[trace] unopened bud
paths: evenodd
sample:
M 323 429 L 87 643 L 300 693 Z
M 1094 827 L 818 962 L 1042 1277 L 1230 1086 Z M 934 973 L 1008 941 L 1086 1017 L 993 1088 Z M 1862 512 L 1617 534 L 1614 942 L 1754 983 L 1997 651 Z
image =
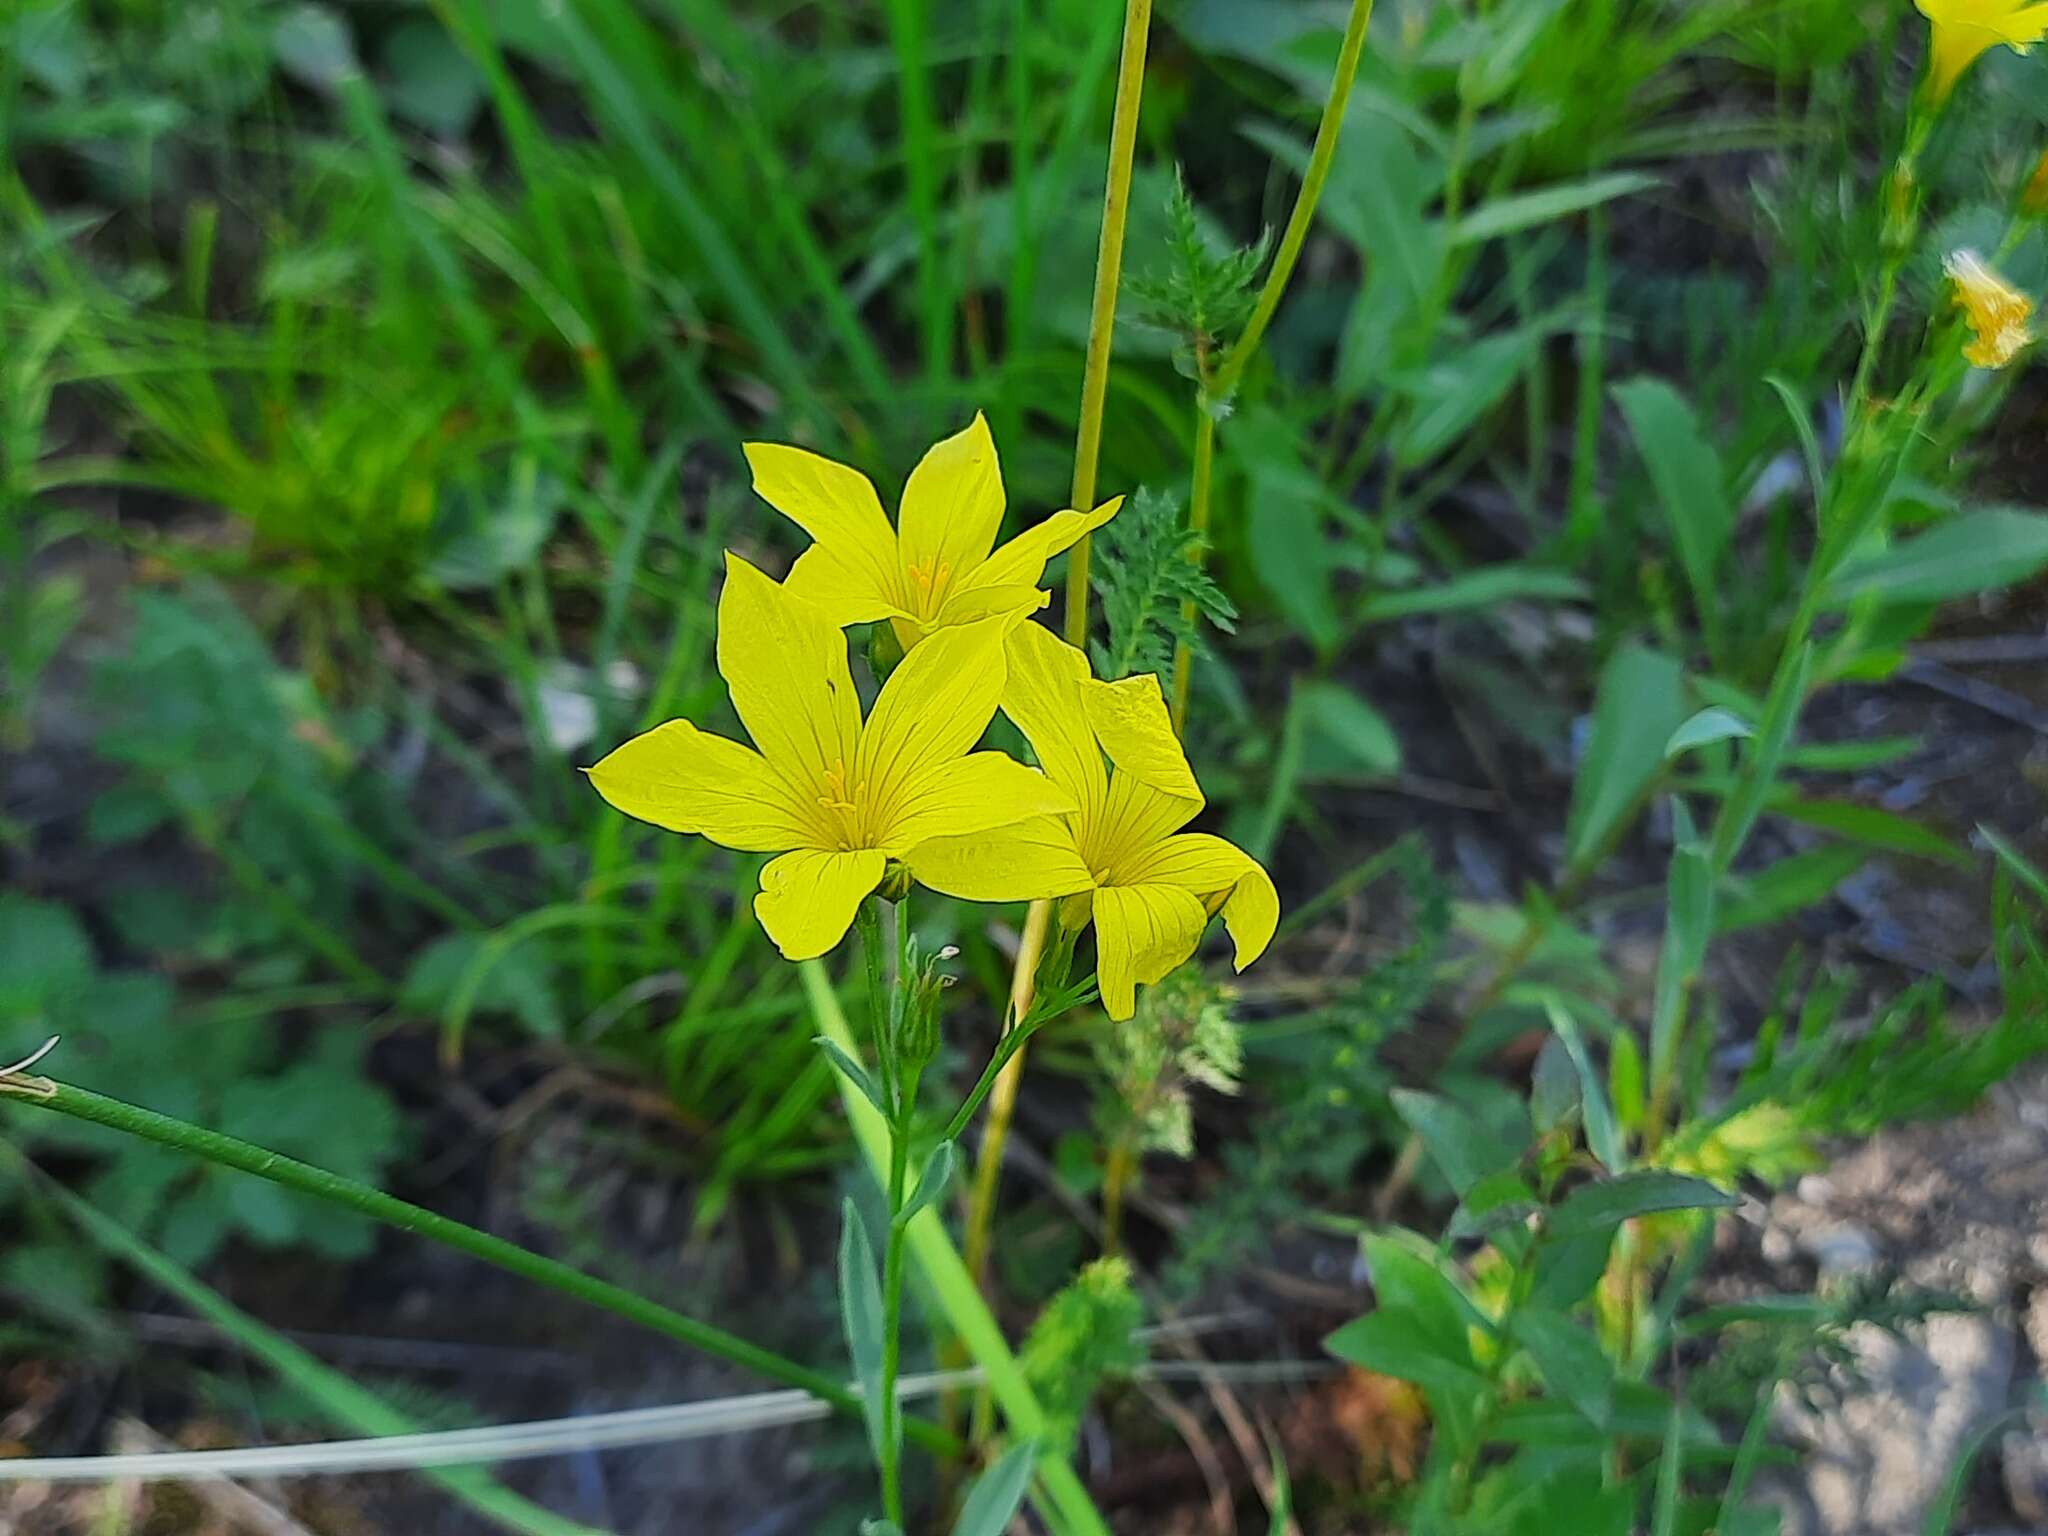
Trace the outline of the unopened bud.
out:
M 870 668 L 878 684 L 884 682 L 905 655 L 905 650 L 891 623 L 880 620 L 871 626 L 866 650 Z
M 887 864 L 881 881 L 876 890 L 877 895 L 889 902 L 899 902 L 909 895 L 913 881 L 912 873 L 906 864 L 892 859 Z
M 1881 241 L 1886 254 L 1902 256 L 1910 250 L 1918 218 L 1920 188 L 1909 161 L 1901 160 L 1885 183 Z

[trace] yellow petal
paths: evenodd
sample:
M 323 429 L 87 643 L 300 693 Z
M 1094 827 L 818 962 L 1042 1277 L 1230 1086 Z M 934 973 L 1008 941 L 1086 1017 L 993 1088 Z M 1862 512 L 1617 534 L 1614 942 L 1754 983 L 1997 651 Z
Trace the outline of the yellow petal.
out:
M 939 764 L 913 779 L 891 802 L 891 815 L 878 841 L 885 850 L 900 857 L 929 839 L 981 833 L 1029 818 L 1071 812 L 1075 807 L 1070 797 L 1042 773 L 998 752 L 977 752 Z
M 1188 823 L 1200 808 L 1199 802 L 1166 794 L 1119 770 L 1112 775 L 1103 805 L 1095 817 L 1076 817 L 1077 842 L 1093 868 L 1120 882 L 1149 850 Z
M 1082 701 L 1087 717 L 1106 753 L 1120 774 L 1128 774 L 1164 794 L 1192 801 L 1199 808 L 1204 798 L 1171 721 L 1157 675 L 1147 673 L 1108 683 L 1090 680 L 1082 685 Z
M 819 547 L 830 549 L 847 572 L 884 600 L 894 600 L 900 580 L 897 542 L 871 481 L 857 470 L 802 449 L 780 444 L 750 443 L 743 446 L 757 494 L 807 532 Z
M 938 629 L 976 622 L 993 617 L 1007 618 L 1014 624 L 1049 605 L 1051 594 L 1035 587 L 1007 585 L 949 592 L 935 611 L 921 617 L 906 614 L 891 617 L 892 628 L 906 654 Z
M 1007 674 L 1002 700 L 1003 710 L 1024 734 L 1048 776 L 1074 799 L 1083 822 L 1098 818 L 1107 795 L 1108 779 L 1101 752 L 1081 702 L 1081 686 L 1089 676 L 1089 663 L 1081 651 L 1064 643 L 1042 625 L 1026 622 L 1012 631 L 1006 644 Z
M 764 758 L 802 794 L 826 795 L 828 783 L 843 782 L 855 757 L 861 733 L 860 705 L 849 670 L 845 637 L 818 609 L 789 593 L 746 561 L 728 551 L 726 581 L 718 603 L 717 658 L 737 712 Z
M 1071 510 L 1059 511 L 1003 544 L 966 579 L 969 587 L 1004 584 L 1036 585 L 1042 578 L 1047 561 L 1116 516 L 1125 498 L 1116 497 L 1087 513 Z
M 859 902 L 878 886 L 886 866 L 886 857 L 876 849 L 832 853 L 803 848 L 769 861 L 761 871 L 761 889 L 754 902 L 755 915 L 785 958 L 793 961 L 816 958 L 836 946 L 852 924 Z
M 988 558 L 1001 524 L 1005 502 L 995 445 L 984 416 L 978 412 L 969 427 L 932 447 L 908 478 L 899 509 L 900 560 L 910 586 L 908 607 L 918 608 L 915 596 L 920 589 L 936 598 Z
M 815 841 L 812 808 L 758 753 L 743 745 L 701 731 L 690 722 L 679 718 L 624 742 L 587 772 L 593 786 L 608 803 L 627 814 L 672 831 L 701 834 L 726 847 L 747 851 L 780 851 Z
M 1208 900 L 1221 896 L 1221 912 L 1233 939 L 1235 968 L 1241 972 L 1264 952 L 1276 929 L 1280 912 L 1277 891 L 1268 873 L 1248 855 L 1224 839 L 1206 834 L 1181 834 L 1163 839 L 1117 874 L 1117 878 L 1136 884 L 1163 884 L 1183 889 Z
M 934 627 L 971 623 L 990 617 L 1021 617 L 1034 614 L 1050 603 L 1050 593 L 1030 585 L 1005 584 L 977 587 L 948 594 L 930 624 Z
M 1093 908 L 1098 955 L 1097 982 L 1104 1005 L 1111 1019 L 1129 1019 L 1135 1007 L 1135 985 L 1155 983 L 1193 954 L 1207 920 L 1207 913 L 1195 895 L 1172 885 L 1105 886 L 1094 893 Z
M 896 805 L 929 770 L 959 758 L 981 737 L 994 713 L 1005 676 L 1003 635 L 1009 621 L 998 619 L 940 630 L 911 650 L 888 678 L 861 733 L 854 777 L 864 806 L 874 808 L 876 824 L 887 826 Z
M 783 585 L 787 591 L 817 606 L 831 624 L 838 627 L 905 615 L 906 611 L 897 605 L 887 593 L 879 589 L 869 572 L 847 560 L 837 548 L 815 543 L 795 560 Z
M 1062 819 L 1038 816 L 979 835 L 930 839 L 913 848 L 904 860 L 917 880 L 931 889 L 966 900 L 993 901 L 1050 899 L 1090 889 L 1093 880 L 1075 849 L 1072 833 Z

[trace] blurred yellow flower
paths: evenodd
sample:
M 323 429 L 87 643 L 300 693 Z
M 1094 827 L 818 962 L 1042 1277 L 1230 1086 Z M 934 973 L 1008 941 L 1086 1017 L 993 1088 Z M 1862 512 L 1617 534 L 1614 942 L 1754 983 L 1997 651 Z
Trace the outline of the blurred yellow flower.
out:
M 1048 561 L 1117 513 L 1121 497 L 1088 512 L 1061 510 L 996 549 L 1006 503 L 995 446 L 984 416 L 978 413 L 970 427 L 932 447 L 907 480 L 895 528 L 889 523 L 872 483 L 858 471 L 793 446 L 759 443 L 744 445 L 757 494 L 810 534 L 814 544 L 796 562 L 786 582 L 791 590 L 816 604 L 838 625 L 889 619 L 906 651 L 934 631 L 999 614 L 1034 611 L 1050 600 L 1038 587 Z
M 619 746 L 587 772 L 595 788 L 615 808 L 669 830 L 700 834 L 728 848 L 781 854 L 764 866 L 754 912 L 785 957 L 796 961 L 824 954 L 843 938 L 861 901 L 881 882 L 887 863 L 929 837 L 981 833 L 1026 817 L 1073 810 L 1074 800 L 1045 776 L 996 751 L 970 752 L 995 712 L 1005 676 L 1003 635 L 1017 620 L 1002 617 L 951 627 L 897 666 L 864 721 L 849 668 L 845 636 L 824 614 L 731 553 L 718 611 L 717 662 L 754 749 L 674 719 Z
M 1915 0 L 1918 8 L 1932 24 L 1927 85 L 1936 106 L 1945 101 L 1964 72 L 1983 52 L 2003 44 L 2022 54 L 2048 34 L 2048 0 Z
M 1946 259 L 1945 270 L 1955 286 L 1955 303 L 1963 309 L 1974 339 L 1964 348 L 1964 358 L 1977 367 L 1996 369 L 2008 365 L 2033 338 L 2030 323 L 2034 308 L 2032 300 L 2012 287 L 1970 250 L 1957 250 Z
M 936 890 L 975 901 L 1082 897 L 1096 928 L 1098 987 L 1111 1018 L 1126 1019 L 1135 1011 L 1135 985 L 1154 983 L 1192 956 L 1210 917 L 1220 909 L 1234 941 L 1236 968 L 1241 971 L 1261 954 L 1275 932 L 1279 911 L 1276 887 L 1259 863 L 1220 837 L 1178 832 L 1204 805 L 1153 674 L 1107 684 L 1091 678 L 1086 657 L 1038 624 L 1023 623 L 1010 634 L 1003 709 L 1029 739 L 1049 779 L 1078 803 L 1072 813 L 1035 817 L 983 835 L 938 837 L 913 849 L 906 860 L 918 880 Z

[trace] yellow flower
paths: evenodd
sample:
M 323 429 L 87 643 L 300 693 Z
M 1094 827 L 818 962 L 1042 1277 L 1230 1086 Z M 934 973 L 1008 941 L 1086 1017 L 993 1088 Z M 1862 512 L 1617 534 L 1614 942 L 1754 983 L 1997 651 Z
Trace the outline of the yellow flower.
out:
M 1039 816 L 984 835 L 938 837 L 913 849 L 906 862 L 919 880 L 933 889 L 976 901 L 1080 897 L 1096 928 L 1099 990 L 1111 1018 L 1126 1019 L 1134 1012 L 1136 983 L 1155 983 L 1193 954 L 1210 917 L 1220 908 L 1234 941 L 1238 971 L 1262 954 L 1278 925 L 1278 895 L 1267 872 L 1241 850 L 1217 836 L 1178 832 L 1205 803 L 1170 723 L 1156 677 L 1149 674 L 1110 684 L 1092 679 L 1085 656 L 1037 624 L 1023 623 L 1010 635 L 1003 708 L 1032 744 L 1048 778 L 1078 804 L 1070 814 Z
M 1982 53 L 2001 44 L 2021 53 L 2048 34 L 2048 0 L 1925 0 L 1916 0 L 1917 7 L 1931 22 L 1928 87 L 1935 105 L 1945 101 L 1964 72 Z
M 1955 285 L 1955 303 L 1963 309 L 1974 340 L 1964 348 L 1964 358 L 1975 366 L 1991 369 L 2006 367 L 2033 338 L 2029 323 L 2035 306 L 2027 296 L 2012 287 L 1970 250 L 1957 250 L 1946 259 L 1945 270 Z
M 838 625 L 889 619 L 906 650 L 933 632 L 997 614 L 1036 611 L 1050 599 L 1037 585 L 1049 560 L 1116 514 L 1121 497 L 1088 512 L 1061 510 L 996 549 L 1006 503 L 994 444 L 984 417 L 978 413 L 970 427 L 932 447 L 906 482 L 896 527 L 891 527 L 871 482 L 858 471 L 793 446 L 759 443 L 744 445 L 757 494 L 810 534 L 814 543 L 796 562 L 786 582 L 791 590 L 815 603 Z
M 737 713 L 759 750 L 701 731 L 687 720 L 672 720 L 617 747 L 588 772 L 595 788 L 615 808 L 669 830 L 700 834 L 728 848 L 781 854 L 763 867 L 754 913 L 784 955 L 793 960 L 821 956 L 844 937 L 860 901 L 881 882 L 887 863 L 928 837 L 985 832 L 1024 817 L 1072 810 L 1074 801 L 1044 776 L 997 751 L 969 752 L 996 711 L 1005 673 L 1003 635 L 1017 620 L 1003 617 L 950 628 L 897 666 L 864 720 L 849 668 L 845 637 L 821 612 L 730 553 L 718 610 L 717 661 Z

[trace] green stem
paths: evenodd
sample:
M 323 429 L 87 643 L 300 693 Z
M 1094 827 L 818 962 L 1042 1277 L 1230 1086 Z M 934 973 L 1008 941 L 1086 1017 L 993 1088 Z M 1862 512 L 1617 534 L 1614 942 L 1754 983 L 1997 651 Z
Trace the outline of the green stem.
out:
M 1337 148 L 1352 87 L 1359 65 L 1373 7 L 1372 0 L 1354 0 L 1315 140 L 1297 198 L 1265 282 L 1247 326 L 1226 354 L 1210 386 L 1215 399 L 1227 400 L 1258 347 L 1284 293 L 1305 242 Z
M 929 1206 L 904 1225 L 908 1248 L 945 1319 L 983 1372 L 1013 1435 L 1022 1440 L 1044 1440 L 1047 1427 L 1044 1411 L 934 1208 Z M 1074 1536 L 1109 1536 L 1109 1529 L 1071 1465 L 1055 1448 L 1040 1450 L 1035 1502 L 1047 1517 Z M 816 960 L 801 962 L 799 968 L 820 1034 L 851 1053 L 854 1039 L 824 966 Z M 857 1088 L 842 1080 L 839 1089 L 851 1126 L 869 1164 L 879 1174 L 889 1166 L 889 1128 L 881 1115 Z
M 328 1171 L 238 1139 L 68 1084 L 16 1075 L 0 1079 L 0 1097 L 113 1129 L 312 1195 L 404 1231 L 417 1234 L 623 1318 L 676 1341 L 808 1393 L 857 1420 L 862 1412 L 859 1398 L 842 1383 L 727 1332 L 499 1238 Z M 905 1428 L 913 1438 L 942 1454 L 959 1454 L 963 1447 L 932 1424 L 911 1420 Z
M 1094 503 L 1115 313 L 1126 230 L 1149 31 L 1151 0 L 1126 0 L 1121 58 L 1113 116 L 1103 216 L 1101 224 L 1070 501 L 1077 510 L 1088 511 Z M 1070 550 L 1066 591 L 1066 639 L 1079 648 L 1086 649 L 1088 629 L 1090 538 L 1085 535 Z
M 942 1139 L 957 1143 L 1011 1058 L 1021 1050 L 1035 1031 L 1035 1026 L 1030 1028 L 1014 1027 L 1005 1034 L 978 1082 L 949 1123 Z
M 1374 0 L 1353 0 L 1339 54 L 1303 179 L 1270 268 L 1246 326 L 1198 392 L 1194 473 L 1190 499 L 1189 528 L 1205 534 L 1208 527 L 1215 433 L 1211 402 L 1227 403 L 1261 343 L 1295 269 L 1329 175 L 1368 30 Z M 1192 657 L 1184 640 L 1176 641 L 1173 664 L 1173 719 L 1177 730 L 1184 724 Z M 1183 620 L 1191 623 L 1195 616 L 1193 603 L 1183 604 Z
M 891 1003 L 907 1004 L 902 991 L 906 984 L 907 914 L 899 904 L 895 918 L 900 943 L 895 1000 L 888 996 L 882 974 L 882 938 L 877 897 L 862 902 L 858 912 L 880 1070 L 889 1112 L 886 1120 L 889 1148 L 886 1186 L 889 1221 L 883 1273 L 883 1324 L 878 1461 L 885 1517 L 900 1530 L 905 1523 L 901 1485 L 901 1406 L 895 1389 L 900 1373 L 905 1224 L 900 1218 L 906 1201 L 909 1152 L 919 1072 L 915 1067 L 902 1077 L 895 1037 L 899 1010 Z

